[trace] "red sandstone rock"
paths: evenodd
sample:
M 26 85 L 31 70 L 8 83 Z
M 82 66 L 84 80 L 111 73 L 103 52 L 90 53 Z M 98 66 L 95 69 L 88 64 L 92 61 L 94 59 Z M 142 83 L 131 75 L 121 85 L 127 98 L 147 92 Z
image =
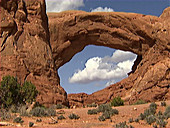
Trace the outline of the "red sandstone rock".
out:
M 1 14 L 0 34 L 1 46 L 1 50 L 0 54 L 1 58 L 0 69 L 0 79 L 5 75 L 12 75 L 17 77 L 22 84 L 26 80 L 31 81 L 35 84 L 40 93 L 37 99 L 37 101 L 46 105 L 61 103 L 67 105 L 69 99 L 70 105 L 81 106 L 95 102 L 99 104 L 108 102 L 116 96 L 120 96 L 128 103 L 132 103 L 139 99 L 142 99 L 148 101 L 153 101 L 165 99 L 170 99 L 170 41 L 170 8 L 165 9 L 162 15 L 159 17 L 147 15 L 131 13 L 113 12 L 95 12 L 91 13 L 80 11 L 67 11 L 59 13 L 48 13 L 48 19 L 46 13 L 45 0 L 25 0 L 25 4 L 22 0 L 0 0 Z M 90 44 L 118 49 L 132 52 L 138 55 L 129 77 L 100 91 L 94 93 L 90 95 L 82 94 L 68 95 L 68 99 L 65 91 L 60 85 L 59 77 L 57 71 L 60 67 L 66 63 L 77 53 L 84 49 L 84 47 Z

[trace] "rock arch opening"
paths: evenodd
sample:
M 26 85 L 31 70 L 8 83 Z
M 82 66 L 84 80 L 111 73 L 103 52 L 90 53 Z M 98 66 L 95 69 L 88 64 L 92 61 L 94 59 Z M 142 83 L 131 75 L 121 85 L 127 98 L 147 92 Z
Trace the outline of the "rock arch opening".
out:
M 60 84 L 65 90 L 68 94 L 73 93 L 85 93 L 90 94 L 105 88 L 106 87 L 110 85 L 118 82 L 127 77 L 128 77 L 128 73 L 132 72 L 132 67 L 137 57 L 137 55 L 130 52 L 125 52 L 123 51 L 101 46 L 89 45 L 88 45 L 80 52 L 75 55 L 74 56 L 70 61 L 61 67 L 59 69 Z

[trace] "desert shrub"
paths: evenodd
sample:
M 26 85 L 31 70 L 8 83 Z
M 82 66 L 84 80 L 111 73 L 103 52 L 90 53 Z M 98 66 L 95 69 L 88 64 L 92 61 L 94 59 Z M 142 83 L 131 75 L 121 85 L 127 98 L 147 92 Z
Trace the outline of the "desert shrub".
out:
M 88 104 L 87 107 L 97 107 L 97 104 L 93 103 L 92 104 Z
M 36 122 L 42 122 L 42 119 L 36 119 Z
M 91 109 L 89 110 L 88 110 L 87 114 L 91 115 L 96 114 L 98 113 L 97 109 Z
M 149 108 L 145 110 L 144 111 L 144 116 L 146 117 L 150 115 L 154 115 L 156 113 L 156 109 L 152 107 L 153 108 Z
M 158 119 L 160 120 L 156 120 L 156 124 L 159 125 L 160 128 L 165 127 L 166 127 L 166 126 L 168 122 L 163 119 Z
M 102 116 L 106 119 L 110 119 L 111 117 L 111 115 L 109 111 L 104 111 L 106 112 L 103 112 Z
M 150 115 L 146 117 L 146 122 L 150 125 L 156 121 L 156 117 L 154 115 Z
M 165 111 L 164 114 L 164 115 L 166 119 L 170 118 L 170 106 L 168 106 Z
M 133 123 L 134 122 L 132 117 L 131 119 L 130 117 L 129 122 L 129 123 Z
M 131 125 L 129 125 L 129 128 L 135 128 Z
M 97 112 L 102 112 L 103 113 L 101 117 L 98 118 L 102 120 L 102 118 L 107 119 L 109 119 L 114 115 L 119 113 L 117 109 L 112 109 L 110 105 L 108 104 L 101 104 L 103 105 L 99 105 L 97 109 Z M 104 119 L 103 121 L 105 121 Z
M 62 104 L 58 104 L 54 106 L 56 107 L 54 108 L 58 109 L 62 109 L 63 108 Z
M 125 122 L 121 122 L 115 125 L 116 128 L 135 128 L 131 125 L 128 126 L 126 123 L 126 120 Z
M 58 120 L 60 120 L 67 119 L 62 115 L 60 115 L 58 118 Z
M 122 97 L 115 97 L 111 102 L 111 106 L 123 106 L 124 105 L 124 101 L 120 98 Z
M 157 124 L 159 127 L 166 127 L 167 123 L 166 118 L 167 120 L 166 115 L 167 114 L 170 112 L 170 107 L 167 107 L 164 113 L 164 115 L 160 110 L 157 114 L 156 111 L 157 105 L 155 103 L 151 103 L 148 109 L 145 110 L 143 114 L 142 112 L 138 118 L 142 119 L 140 120 L 145 120 L 149 125 L 154 124 L 153 127 L 157 128 Z
M 141 113 L 138 118 L 141 120 L 144 120 L 146 116 L 142 113 Z
M 0 89 L 0 97 L 1 101 L 0 104 L 5 108 L 7 108 L 11 106 L 11 105 L 15 105 L 22 102 L 22 98 L 21 100 L 22 97 L 20 91 L 21 91 L 21 87 L 18 83 L 16 78 L 10 76 L 6 76 L 2 78 Z
M 165 116 L 164 115 L 160 110 L 156 115 L 158 119 L 165 119 Z
M 111 114 L 112 116 L 116 114 L 116 115 L 120 113 L 119 112 L 117 109 L 112 109 L 108 112 L 110 112 L 110 116 Z
M 153 128 L 157 128 L 159 127 L 155 124 L 153 124 Z
M 33 122 L 29 122 L 29 127 L 33 127 L 34 123 Z
M 157 104 L 153 102 L 153 103 L 150 104 L 149 108 L 154 108 L 156 111 L 157 107 Z
M 139 119 L 137 118 L 133 121 L 138 122 L 139 122 Z
M 164 101 L 162 101 L 161 104 L 161 106 L 166 106 L 166 102 Z
M 0 109 L 0 114 L 1 120 L 7 120 L 11 119 L 12 116 L 11 115 L 9 111 L 5 109 Z
M 18 107 L 15 105 L 11 105 L 10 109 L 9 107 L 9 112 L 13 113 L 17 113 L 18 111 Z
M 49 108 L 46 110 L 47 116 L 56 116 L 56 110 L 52 108 Z
M 108 104 L 102 104 L 98 106 L 97 111 L 100 112 L 110 111 L 112 109 L 110 105 Z
M 143 100 L 137 100 L 134 104 L 134 105 L 145 104 L 147 103 Z
M 125 122 L 121 122 L 115 125 L 116 128 L 128 128 L 128 125 L 126 124 L 126 120 Z
M 30 83 L 32 82 L 25 81 L 22 87 L 22 93 L 23 99 L 25 102 L 32 103 L 34 100 L 35 102 L 35 98 L 37 97 L 38 92 L 34 84 Z
M 24 122 L 21 117 L 17 117 L 12 121 L 15 123 L 23 123 Z
M 68 116 L 70 119 L 77 119 L 81 118 L 77 115 L 73 113 Z
M 29 116 L 29 113 L 27 111 L 27 106 L 24 105 L 22 106 L 18 109 L 18 111 L 20 114 L 20 116 Z
M 33 108 L 30 113 L 32 116 L 40 117 L 45 116 L 47 116 L 47 114 L 45 110 L 45 108 L 41 107 L 35 107 L 37 108 Z
M 99 116 L 98 120 L 101 121 L 105 121 L 105 117 L 103 116 Z

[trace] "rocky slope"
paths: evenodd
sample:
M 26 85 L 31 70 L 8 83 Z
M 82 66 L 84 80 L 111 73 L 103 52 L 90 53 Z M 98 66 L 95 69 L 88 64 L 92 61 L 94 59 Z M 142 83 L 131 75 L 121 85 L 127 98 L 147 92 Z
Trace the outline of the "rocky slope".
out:
M 133 13 L 111 12 L 107 13 L 101 12 L 89 13 L 81 11 L 67 11 L 59 13 L 48 13 L 48 19 L 45 10 L 45 0 L 20 0 L 0 0 L 1 14 L 2 14 L 1 19 L 0 30 L 1 50 L 0 54 L 1 58 L 0 69 L 0 77 L 9 74 L 17 77 L 22 84 L 26 80 L 32 81 L 37 87 L 40 93 L 37 99 L 37 101 L 46 105 L 57 103 L 68 105 L 68 99 L 71 106 L 76 105 L 80 106 L 94 102 L 99 103 L 106 103 L 116 96 L 120 96 L 128 103 L 133 103 L 138 99 L 142 99 L 148 101 L 154 101 L 170 98 L 170 48 L 170 8 L 165 9 L 163 13 L 160 17 L 138 14 Z M 82 50 L 86 46 L 90 44 L 118 49 L 132 52 L 138 55 L 129 77 L 100 91 L 94 93 L 90 95 L 84 94 L 76 94 L 67 95 L 63 88 L 60 85 L 59 77 L 57 71 L 60 67 L 69 61 L 74 55 Z

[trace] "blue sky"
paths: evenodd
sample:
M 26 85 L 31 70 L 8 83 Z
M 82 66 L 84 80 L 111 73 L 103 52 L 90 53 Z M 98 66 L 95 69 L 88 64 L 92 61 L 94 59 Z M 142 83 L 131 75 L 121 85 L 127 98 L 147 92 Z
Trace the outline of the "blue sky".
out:
M 61 86 L 65 89 L 67 93 L 77 93 L 84 92 L 90 94 L 94 92 L 102 89 L 109 85 L 119 81 L 127 76 L 126 74 L 130 71 L 134 61 L 137 56 L 131 53 L 100 46 L 95 46 L 91 45 L 86 47 L 82 52 L 78 53 L 73 57 L 71 61 L 67 63 L 59 69 L 60 82 Z M 94 11 L 102 11 L 129 12 L 140 13 L 148 15 L 152 15 L 159 16 L 166 7 L 170 6 L 170 0 L 46 0 L 47 4 L 47 12 L 59 12 L 67 10 L 81 10 L 89 12 Z

